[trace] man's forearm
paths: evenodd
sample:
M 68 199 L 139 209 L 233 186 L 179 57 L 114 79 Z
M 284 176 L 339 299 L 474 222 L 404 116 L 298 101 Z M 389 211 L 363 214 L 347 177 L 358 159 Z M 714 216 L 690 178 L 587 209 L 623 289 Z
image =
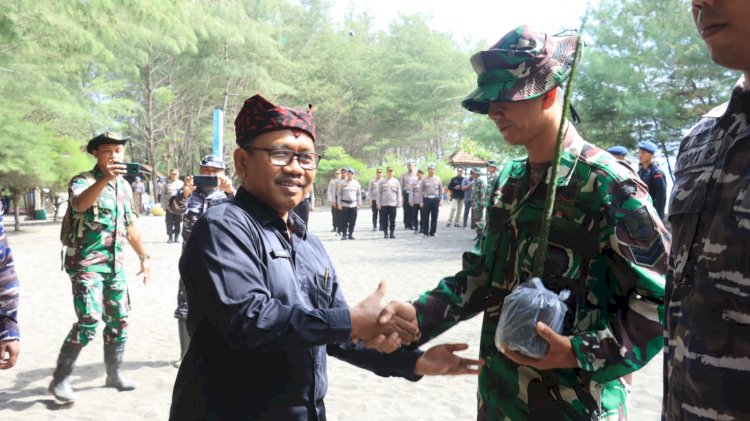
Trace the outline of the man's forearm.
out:
M 99 196 L 108 183 L 108 181 L 104 178 L 100 178 L 92 185 L 85 190 L 79 195 L 75 197 L 72 202 L 73 208 L 78 212 L 84 212 L 90 208 L 97 200 Z

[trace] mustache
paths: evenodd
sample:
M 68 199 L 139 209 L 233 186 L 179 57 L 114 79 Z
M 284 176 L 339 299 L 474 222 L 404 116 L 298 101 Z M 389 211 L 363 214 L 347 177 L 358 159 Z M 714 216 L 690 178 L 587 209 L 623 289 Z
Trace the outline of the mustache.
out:
M 283 177 L 279 177 L 274 181 L 278 184 L 294 184 L 300 187 L 304 187 L 307 185 L 307 181 L 302 178 L 303 177 L 299 177 L 281 176 Z

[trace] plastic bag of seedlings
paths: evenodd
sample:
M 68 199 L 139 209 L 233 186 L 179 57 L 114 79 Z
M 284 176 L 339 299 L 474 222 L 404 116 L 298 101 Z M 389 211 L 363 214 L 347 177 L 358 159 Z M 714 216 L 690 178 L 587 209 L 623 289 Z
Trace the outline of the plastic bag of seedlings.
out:
M 501 343 L 505 343 L 508 348 L 532 358 L 544 358 L 549 348 L 549 343 L 537 334 L 535 327 L 538 321 L 545 323 L 558 334 L 562 332 L 567 306 L 564 302 L 570 295 L 570 290 L 562 290 L 559 295 L 547 289 L 539 278 L 535 278 L 520 285 L 505 298 L 495 336 L 495 343 L 499 350 Z

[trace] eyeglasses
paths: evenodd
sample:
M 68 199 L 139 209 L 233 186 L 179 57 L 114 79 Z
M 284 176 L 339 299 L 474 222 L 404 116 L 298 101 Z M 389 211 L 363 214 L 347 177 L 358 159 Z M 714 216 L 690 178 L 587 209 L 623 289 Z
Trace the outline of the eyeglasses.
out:
M 254 150 L 264 151 L 268 153 L 270 164 L 277 166 L 286 166 L 290 164 L 295 156 L 301 168 L 307 170 L 313 170 L 317 168 L 318 164 L 322 157 L 321 155 L 309 152 L 297 153 L 287 149 L 275 148 L 263 148 L 248 146 L 244 146 L 243 149 L 247 151 Z

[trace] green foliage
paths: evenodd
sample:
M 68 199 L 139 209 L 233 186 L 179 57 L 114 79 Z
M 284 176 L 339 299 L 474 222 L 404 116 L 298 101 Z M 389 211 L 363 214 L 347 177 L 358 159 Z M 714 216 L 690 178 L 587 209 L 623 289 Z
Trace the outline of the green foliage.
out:
M 592 13 L 587 32 L 591 44 L 584 52 L 574 103 L 584 119 L 581 126 L 589 140 L 604 147 L 620 144 L 633 149 L 639 141 L 647 140 L 658 142 L 679 140 L 681 133 L 702 114 L 725 98 L 729 91 L 727 87 L 736 76 L 712 63 L 690 17 L 690 0 L 665 0 L 661 1 L 633 0 L 625 2 L 614 0 L 602 0 Z
M 430 18 L 419 14 L 398 16 L 385 31 L 376 29 L 371 15 L 353 9 L 340 24 L 331 17 L 331 0 L 239 0 L 176 2 L 171 0 L 63 1 L 0 0 L 0 155 L 0 187 L 19 191 L 35 185 L 60 190 L 72 175 L 92 165 L 92 160 L 80 149 L 90 137 L 106 129 L 121 131 L 134 138 L 127 150 L 132 159 L 152 165 L 163 173 L 170 167 L 192 170 L 201 156 L 211 151 L 213 107 L 224 108 L 225 159 L 230 160 L 234 134 L 232 123 L 245 98 L 259 92 L 272 101 L 300 108 L 312 102 L 318 126 L 317 149 L 327 151 L 317 177 L 328 179 L 336 168 L 352 166 L 363 184 L 373 177 L 375 167 L 393 166 L 399 176 L 405 159 L 412 157 L 423 170 L 429 160 L 439 164 L 437 174 L 446 182 L 453 174 L 444 159 L 457 148 L 501 163 L 524 152 L 505 145 L 495 126 L 487 117 L 462 110 L 459 101 L 475 87 L 476 76 L 468 62 L 469 54 L 487 45 L 469 47 L 430 27 Z M 696 117 L 726 97 L 733 74 L 711 63 L 688 15 L 689 1 L 601 0 L 592 12 L 575 104 L 585 120 L 581 127 L 589 140 L 602 146 L 621 144 L 632 147 L 640 140 L 674 140 Z

